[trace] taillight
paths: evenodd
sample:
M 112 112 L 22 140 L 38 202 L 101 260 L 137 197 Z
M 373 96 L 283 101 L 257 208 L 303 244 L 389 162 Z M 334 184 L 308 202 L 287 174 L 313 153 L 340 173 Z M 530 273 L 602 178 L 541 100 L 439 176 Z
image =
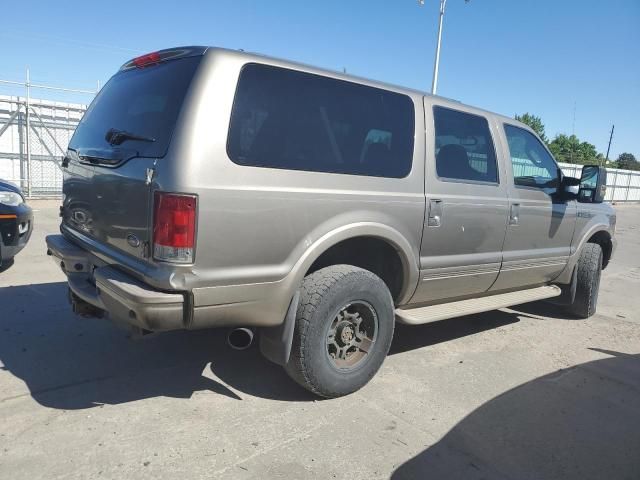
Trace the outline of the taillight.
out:
M 193 55 L 202 54 L 206 51 L 206 47 L 188 47 L 182 48 L 168 49 L 150 53 L 137 57 L 125 63 L 120 70 L 126 70 L 134 68 L 144 68 L 159 64 L 166 61 L 176 59 Z
M 154 199 L 153 253 L 154 258 L 159 260 L 176 263 L 193 263 L 194 255 L 196 220 L 196 208 L 197 200 L 195 196 L 160 192 L 155 192 Z

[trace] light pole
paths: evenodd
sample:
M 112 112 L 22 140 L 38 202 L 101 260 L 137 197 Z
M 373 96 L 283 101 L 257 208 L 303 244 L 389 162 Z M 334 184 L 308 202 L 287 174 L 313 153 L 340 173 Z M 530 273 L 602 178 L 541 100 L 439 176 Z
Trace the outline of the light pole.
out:
M 440 51 L 441 45 L 442 31 L 443 19 L 447 0 L 440 0 L 439 20 L 438 27 L 438 34 L 435 57 L 434 64 L 433 76 L 431 94 L 436 95 L 437 91 L 438 73 L 439 69 Z M 418 0 L 420 5 L 424 5 L 424 0 Z M 465 0 L 466 4 L 469 0 Z

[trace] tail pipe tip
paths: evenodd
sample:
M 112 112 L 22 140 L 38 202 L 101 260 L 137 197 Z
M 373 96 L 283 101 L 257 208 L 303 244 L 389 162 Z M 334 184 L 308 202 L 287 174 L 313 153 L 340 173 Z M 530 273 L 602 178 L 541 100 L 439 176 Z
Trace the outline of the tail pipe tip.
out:
M 242 327 L 240 328 L 235 328 L 230 330 L 227 335 L 227 343 L 232 349 L 237 350 L 244 350 L 248 348 L 252 345 L 254 338 L 254 331 L 249 328 Z

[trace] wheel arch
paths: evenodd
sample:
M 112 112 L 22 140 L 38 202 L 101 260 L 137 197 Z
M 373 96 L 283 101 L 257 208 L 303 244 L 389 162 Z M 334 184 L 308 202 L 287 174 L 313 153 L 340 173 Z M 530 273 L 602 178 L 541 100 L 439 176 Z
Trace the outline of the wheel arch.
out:
M 595 232 L 587 239 L 585 243 L 594 243 L 599 245 L 602 249 L 603 254 L 603 258 L 602 269 L 606 268 L 610 260 L 612 254 L 613 248 L 613 242 L 611 234 L 606 230 L 602 229 Z
M 402 267 L 401 284 L 393 301 L 398 305 L 408 302 L 416 288 L 419 275 L 417 258 L 412 249 L 411 244 L 399 231 L 382 223 L 372 222 L 361 222 L 344 225 L 330 230 L 306 247 L 291 271 L 284 281 L 280 305 L 288 305 L 282 313 L 285 320 L 282 324 L 275 327 L 262 329 L 260 337 L 260 349 L 264 356 L 270 360 L 280 365 L 284 365 L 288 362 L 292 344 L 295 319 L 299 296 L 299 289 L 305 276 L 314 269 L 329 266 L 321 263 L 323 256 L 329 254 L 332 248 L 338 248 L 346 243 L 366 239 L 373 239 L 377 242 L 383 242 L 389 248 L 393 249 Z M 341 260 L 342 263 L 353 265 L 353 262 Z M 354 265 L 365 269 L 362 265 Z
M 333 264 L 338 262 L 328 262 L 328 257 L 344 246 L 349 252 L 354 245 L 366 243 L 386 248 L 389 253 L 394 252 L 402 270 L 399 279 L 400 285 L 396 289 L 394 297 L 396 304 L 406 303 L 414 293 L 419 275 L 417 259 L 409 241 L 397 230 L 387 225 L 374 222 L 361 222 L 354 224 L 350 224 L 331 230 L 310 245 L 296 264 L 292 273 L 292 292 L 297 289 L 306 275 L 319 268 Z M 348 262 L 344 255 L 338 255 L 339 262 L 349 264 L 367 269 L 366 262 Z M 389 285 L 388 277 L 385 282 Z M 390 290 L 394 291 L 393 284 Z

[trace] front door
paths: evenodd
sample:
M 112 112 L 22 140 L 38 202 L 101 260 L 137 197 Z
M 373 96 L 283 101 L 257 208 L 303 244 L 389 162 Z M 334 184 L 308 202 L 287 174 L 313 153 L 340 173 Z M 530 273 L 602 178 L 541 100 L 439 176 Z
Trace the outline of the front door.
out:
M 411 303 L 432 302 L 486 292 L 496 279 L 501 265 L 503 244 L 508 213 L 505 173 L 498 160 L 489 121 L 486 117 L 462 106 L 427 97 L 424 101 L 427 124 L 426 141 L 427 146 L 425 184 L 427 212 L 425 216 L 420 255 L 420 281 Z
M 560 170 L 552 156 L 538 138 L 529 131 L 514 125 L 503 124 L 506 143 L 503 147 L 505 157 L 511 159 L 509 185 L 510 212 L 503 254 L 503 262 L 499 277 L 491 290 L 499 290 L 548 283 L 557 277 L 567 264 L 576 221 L 576 202 L 564 200 L 559 194 L 560 182 Z

